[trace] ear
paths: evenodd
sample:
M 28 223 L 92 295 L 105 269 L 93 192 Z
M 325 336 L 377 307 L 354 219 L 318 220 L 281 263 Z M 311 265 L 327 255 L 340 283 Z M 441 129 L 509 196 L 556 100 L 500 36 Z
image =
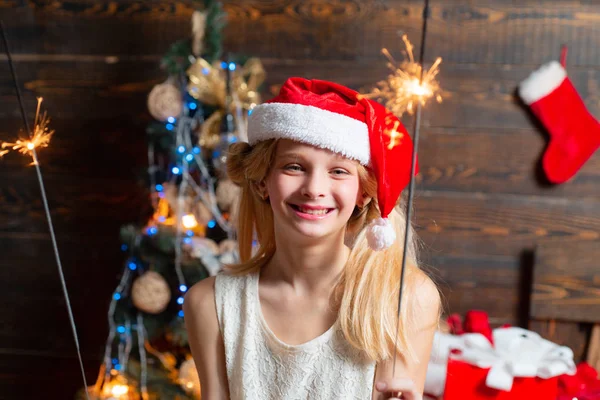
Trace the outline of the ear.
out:
M 256 190 L 260 196 L 263 200 L 267 200 L 269 196 L 266 184 L 264 180 L 258 182 L 256 182 L 255 185 Z
M 356 203 L 357 207 L 361 208 L 361 209 L 368 205 L 371 202 L 372 198 L 373 197 L 368 196 L 367 193 L 363 193 L 359 198 Z

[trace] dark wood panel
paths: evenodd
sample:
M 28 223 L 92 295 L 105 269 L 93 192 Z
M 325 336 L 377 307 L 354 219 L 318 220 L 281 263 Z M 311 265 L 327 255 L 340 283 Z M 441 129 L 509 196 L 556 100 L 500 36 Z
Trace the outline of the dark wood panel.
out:
M 224 34 L 224 48 L 228 51 L 263 57 L 293 58 L 350 59 L 366 56 L 378 57 L 382 46 L 395 46 L 399 41 L 399 30 L 406 32 L 415 43 L 419 42 L 423 1 L 415 0 L 386 2 L 379 0 L 357 1 L 307 1 L 297 0 L 283 2 L 271 0 L 265 1 L 224 1 L 224 8 L 228 15 L 228 24 Z M 15 38 L 14 53 L 113 54 L 121 55 L 138 54 L 163 54 L 173 42 L 189 36 L 191 32 L 190 18 L 193 10 L 191 2 L 159 1 L 146 2 L 136 1 L 87 1 L 66 1 L 19 3 L 16 8 L 2 10 L 7 20 L 8 35 Z
M 541 159 L 548 142 L 544 134 L 536 129 L 518 129 L 510 130 L 489 128 L 485 129 L 455 128 L 427 128 L 422 130 L 419 145 L 421 170 L 418 178 L 421 189 L 472 192 L 524 194 L 566 199 L 571 198 L 585 198 L 600 199 L 600 152 L 591 157 L 574 178 L 564 185 L 549 185 L 541 166 Z
M 536 259 L 534 271 L 533 292 L 531 310 L 532 317 L 539 319 L 557 319 L 566 321 L 600 323 L 600 243 L 574 242 L 576 243 L 541 243 L 536 250 Z
M 419 191 L 415 199 L 415 210 L 416 225 L 420 236 L 431 250 L 442 255 L 459 255 L 463 254 L 519 256 L 524 250 L 532 250 L 542 239 L 557 244 L 565 244 L 583 241 L 600 241 L 600 202 L 591 200 L 564 200 L 533 196 L 494 195 L 425 191 Z
M 540 64 L 559 57 L 561 44 L 567 44 L 570 48 L 568 63 L 572 65 L 599 66 L 600 62 L 600 8 L 597 3 L 568 0 L 550 1 L 524 1 L 482 0 L 470 1 L 450 0 L 431 0 L 431 19 L 429 23 L 426 54 L 431 59 L 440 56 L 449 62 L 488 64 Z
M 515 65 L 495 66 L 448 64 L 441 65 L 439 79 L 441 86 L 446 93 L 444 101 L 440 104 L 434 102 L 427 106 L 423 114 L 423 125 L 438 127 L 493 127 L 509 129 L 522 128 L 528 128 L 533 126 L 542 127 L 529 111 L 521 102 L 516 93 L 519 83 L 528 76 L 536 68 Z M 600 68 L 570 68 L 569 76 L 592 114 L 600 116 Z
M 522 278 L 520 273 L 521 263 L 518 257 L 481 257 L 463 255 L 459 256 L 446 256 L 432 254 L 425 248 L 425 261 L 423 267 L 437 284 L 443 294 L 442 300 L 445 314 L 458 313 L 463 316 L 467 311 L 474 309 L 486 311 L 490 318 L 490 323 L 495 326 L 506 324 L 518 325 L 520 323 L 519 306 L 521 299 L 520 287 Z
M 72 179 L 109 179 L 130 180 L 134 185 L 136 180 L 141 180 L 145 177 L 144 172 L 148 164 L 147 160 L 145 127 L 140 120 L 136 122 L 126 118 L 102 119 L 56 119 L 52 116 L 50 128 L 55 130 L 49 147 L 38 149 L 37 155 L 44 174 L 68 176 Z M 29 169 L 32 158 L 18 153 L 11 153 L 0 159 L 0 174 L 17 172 Z M 21 119 L 0 119 L 0 141 L 14 141 L 19 137 L 26 137 Z M 132 187 L 133 191 L 139 191 L 141 188 Z
M 5 237 L 0 240 L 0 251 L 3 255 L 0 265 L 0 277 L 3 305 L 0 309 L 0 341 L 5 348 L 11 348 L 70 354 L 74 354 L 74 343 L 52 245 L 49 239 L 30 237 Z M 66 283 L 77 327 L 82 351 L 96 353 L 103 347 L 107 330 L 106 316 L 112 292 L 116 286 L 127 255 L 121 253 L 118 232 L 110 236 L 100 236 L 91 230 L 84 235 L 74 235 L 59 239 L 58 244 Z
M 164 71 L 159 70 L 158 62 L 153 60 L 139 61 L 122 61 L 107 63 L 95 59 L 88 61 L 83 57 L 82 59 L 59 61 L 38 61 L 31 59 L 15 62 L 15 67 L 23 93 L 26 111 L 33 120 L 36 104 L 36 97 L 40 96 L 44 98 L 43 105 L 53 120 L 70 119 L 79 119 L 82 125 L 86 119 L 112 118 L 114 122 L 147 121 L 149 117 L 146 108 L 146 98 L 153 86 L 166 78 Z M 20 111 L 7 62 L 1 62 L 0 67 L 0 101 L 4 105 L 0 111 L 0 118 L 21 118 Z
M 74 352 L 69 354 L 57 354 L 22 351 L 9 353 L 5 351 L 0 351 L 0 400 L 16 400 L 46 398 L 51 399 L 73 399 L 76 391 L 84 387 L 78 360 Z M 98 374 L 99 362 L 96 356 L 84 355 L 84 367 L 88 384 L 94 384 Z
M 44 174 L 46 191 L 55 231 L 58 236 L 84 234 L 90 231 L 118 235 L 120 225 L 138 220 L 149 204 L 144 190 L 140 190 L 134 181 L 110 179 L 74 179 L 68 176 L 55 176 Z M 0 176 L 2 183 L 0 187 L 0 232 L 48 233 L 48 229 L 35 170 L 30 168 L 13 172 L 5 171 Z
M 379 0 L 359 1 L 324 0 L 307 2 L 298 0 L 286 1 L 224 1 L 229 23 L 225 32 L 224 46 L 227 50 L 265 57 L 289 58 L 354 59 L 361 57 L 377 58 L 383 46 L 400 52 L 402 48 L 397 31 L 405 31 L 416 45 L 420 40 L 422 1 Z M 431 3 L 431 18 L 428 29 L 428 56 L 432 59 L 441 55 L 446 61 L 464 63 L 539 64 L 559 55 L 561 42 L 570 45 L 572 50 L 569 62 L 573 65 L 596 65 L 600 63 L 598 19 L 600 12 L 594 4 L 584 5 L 577 1 L 562 1 L 546 2 L 542 8 L 539 2 L 507 3 L 502 1 L 448 2 L 438 0 Z M 190 2 L 158 1 L 82 2 L 58 1 L 60 2 L 10 3 L 2 11 L 8 22 L 9 36 L 19 38 L 14 47 L 18 53 L 112 54 L 163 54 L 172 42 L 189 35 L 189 20 L 193 9 Z M 80 40 L 72 40 L 75 32 Z

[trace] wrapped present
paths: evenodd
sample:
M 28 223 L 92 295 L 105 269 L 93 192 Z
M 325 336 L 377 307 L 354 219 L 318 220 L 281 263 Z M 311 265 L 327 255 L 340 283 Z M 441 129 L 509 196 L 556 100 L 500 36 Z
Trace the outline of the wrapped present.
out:
M 456 352 L 451 352 L 448 361 L 444 396 L 444 400 L 494 399 L 499 400 L 555 400 L 558 393 L 558 376 L 565 374 L 574 374 L 576 369 L 573 360 L 573 353 L 569 348 L 557 345 L 540 337 L 537 333 L 516 327 L 493 329 L 493 346 L 488 338 L 478 333 L 460 335 L 463 340 L 461 349 Z
M 600 400 L 600 381 L 598 378 L 598 373 L 592 366 L 585 362 L 583 362 L 579 364 L 578 363 L 575 375 L 561 375 L 558 379 L 558 395 L 557 400 L 571 400 L 575 399 L 582 400 Z
M 445 385 L 447 370 L 447 365 L 450 352 L 454 350 L 461 350 L 465 348 L 464 342 L 466 337 L 461 336 L 468 333 L 478 333 L 484 336 L 493 344 L 492 332 L 489 322 L 487 312 L 476 310 L 471 310 L 465 314 L 464 325 L 460 314 L 453 314 L 448 317 L 446 321 L 451 334 L 436 332 L 435 334 L 424 387 L 425 393 L 435 398 L 439 397 L 443 394 Z
M 544 379 L 536 377 L 532 378 L 519 377 L 515 377 L 510 391 L 499 390 L 490 387 L 485 384 L 490 372 L 490 368 L 480 368 L 463 361 L 451 357 L 448 362 L 448 373 L 443 400 L 480 400 L 484 399 L 505 400 L 554 400 L 557 396 L 557 378 Z

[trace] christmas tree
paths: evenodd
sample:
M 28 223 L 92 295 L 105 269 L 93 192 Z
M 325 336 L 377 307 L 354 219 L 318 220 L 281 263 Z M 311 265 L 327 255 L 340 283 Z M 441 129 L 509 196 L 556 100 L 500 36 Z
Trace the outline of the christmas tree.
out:
M 226 178 L 225 165 L 228 145 L 245 138 L 246 116 L 259 101 L 258 89 L 264 79 L 264 71 L 259 60 L 236 58 L 230 55 L 222 62 L 221 33 L 224 26 L 224 15 L 220 2 L 205 0 L 197 3 L 198 9 L 192 14 L 191 37 L 174 44 L 160 63 L 167 73 L 166 81 L 154 87 L 148 97 L 148 109 L 155 121 L 148 126 L 148 182 L 153 210 L 152 215 L 144 226 L 127 225 L 121 228 L 122 249 L 126 255 L 123 271 L 110 303 L 108 319 L 109 331 L 104 355 L 96 384 L 87 388 L 91 399 L 200 399 L 200 384 L 189 349 L 182 308 L 186 291 L 195 283 L 218 272 L 223 264 L 237 262 L 238 256 L 233 224 L 238 188 Z M 84 399 L 86 393 L 82 389 L 77 396 Z

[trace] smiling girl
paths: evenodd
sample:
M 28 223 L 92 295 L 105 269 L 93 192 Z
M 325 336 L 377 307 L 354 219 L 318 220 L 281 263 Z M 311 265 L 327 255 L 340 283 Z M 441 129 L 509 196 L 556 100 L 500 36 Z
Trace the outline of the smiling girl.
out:
M 361 97 L 357 92 L 331 82 L 290 78 L 283 86 L 277 97 L 253 110 L 248 125 L 249 143 L 232 144 L 228 158 L 228 174 L 242 189 L 237 227 L 241 264 L 227 266 L 222 274 L 201 281 L 190 289 L 185 298 L 184 309 L 190 345 L 201 383 L 202 398 L 206 400 L 319 399 L 395 399 L 421 400 L 428 361 L 440 311 L 438 289 L 418 266 L 412 230 L 410 235 L 398 339 L 396 332 L 405 220 L 399 198 L 410 177 L 412 143 L 400 121 L 378 103 Z M 396 353 L 395 376 L 391 376 Z

